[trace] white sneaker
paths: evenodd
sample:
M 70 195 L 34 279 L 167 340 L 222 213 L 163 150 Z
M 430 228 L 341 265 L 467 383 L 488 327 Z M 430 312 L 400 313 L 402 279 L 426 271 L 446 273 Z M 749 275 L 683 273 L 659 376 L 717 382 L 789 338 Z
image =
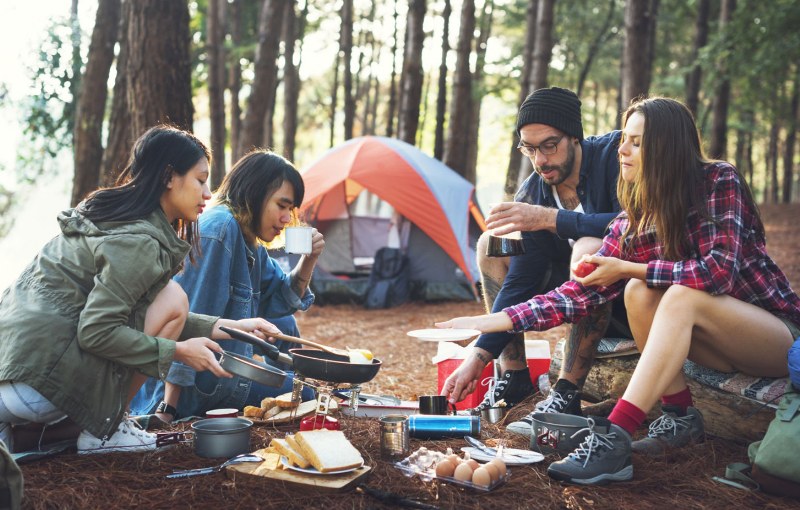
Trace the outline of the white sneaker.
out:
M 131 419 L 126 414 L 115 433 L 105 440 L 97 438 L 85 430 L 81 432 L 77 442 L 78 454 L 88 454 L 121 451 L 136 452 L 155 450 L 157 438 L 156 434 L 149 433 L 139 427 L 138 423 Z

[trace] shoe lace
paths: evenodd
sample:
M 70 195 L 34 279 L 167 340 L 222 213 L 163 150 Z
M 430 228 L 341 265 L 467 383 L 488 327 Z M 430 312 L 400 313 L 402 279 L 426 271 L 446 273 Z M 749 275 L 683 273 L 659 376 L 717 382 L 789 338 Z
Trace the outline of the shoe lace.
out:
M 588 436 L 568 457 L 583 463 L 581 465 L 585 468 L 593 453 L 602 446 L 609 450 L 614 448 L 611 439 L 616 438 L 616 432 L 609 432 L 605 434 L 601 434 L 594 429 L 594 419 L 588 418 L 588 427 L 579 430 L 570 437 L 571 439 L 580 434 L 588 431 Z
M 151 434 L 145 431 L 139 424 L 139 423 L 129 417 L 130 416 L 126 413 L 123 418 L 120 424 L 119 429 L 123 434 L 129 434 L 136 437 L 143 438 L 148 438 Z
M 677 417 L 670 413 L 665 413 L 651 423 L 648 429 L 648 437 L 655 438 L 671 433 L 676 436 L 679 431 L 690 427 L 690 421 L 693 417 L 689 416 L 681 417 Z
M 552 413 L 557 413 L 564 409 L 568 403 L 559 392 L 552 390 L 547 398 L 536 405 L 535 412 Z
M 501 397 L 509 383 L 509 379 L 503 378 L 500 379 L 496 378 L 488 378 L 481 383 L 487 385 L 488 389 L 484 397 L 484 399 L 479 406 L 479 408 L 489 407 L 493 407 L 494 402 L 500 397 Z

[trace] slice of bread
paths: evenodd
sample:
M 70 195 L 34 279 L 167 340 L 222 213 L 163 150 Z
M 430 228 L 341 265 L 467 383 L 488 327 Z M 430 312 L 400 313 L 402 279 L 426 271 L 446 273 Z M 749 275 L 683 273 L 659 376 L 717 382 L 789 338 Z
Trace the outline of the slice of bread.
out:
M 362 466 L 364 461 L 360 453 L 347 439 L 342 431 L 322 429 L 321 430 L 301 431 L 294 434 L 294 439 L 301 449 L 302 454 L 316 469 L 322 473 L 356 468 Z
M 270 444 L 270 446 L 275 448 L 279 453 L 287 458 L 289 462 L 301 468 L 308 468 L 310 465 L 309 461 L 300 453 L 294 450 L 285 439 L 277 438 L 273 438 Z
M 282 408 L 291 408 L 296 407 L 300 404 L 299 400 L 295 402 L 292 399 L 292 394 L 293 393 L 289 392 L 278 396 L 275 399 L 275 404 Z
M 243 412 L 243 416 L 247 418 L 263 419 L 262 418 L 265 410 L 259 407 L 251 406 L 245 406 Z
M 267 410 L 272 408 L 276 406 L 277 405 L 276 398 L 272 397 L 265 397 L 260 403 L 260 407 L 263 409 Z

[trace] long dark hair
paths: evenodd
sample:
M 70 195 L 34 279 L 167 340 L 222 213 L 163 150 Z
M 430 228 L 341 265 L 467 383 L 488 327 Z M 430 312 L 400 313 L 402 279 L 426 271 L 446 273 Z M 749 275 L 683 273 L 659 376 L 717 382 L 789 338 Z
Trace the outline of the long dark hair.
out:
M 270 151 L 256 150 L 243 156 L 233 167 L 223 180 L 217 191 L 216 201 L 229 207 L 240 226 L 248 243 L 255 243 L 260 227 L 261 211 L 266 199 L 270 198 L 287 180 L 294 189 L 294 207 L 300 207 L 304 197 L 304 183 L 301 175 L 291 163 L 281 156 Z
M 634 113 L 640 113 L 644 118 L 644 130 L 640 146 L 641 170 L 634 182 L 629 183 L 619 177 L 617 189 L 619 201 L 629 220 L 628 230 L 623 238 L 629 233 L 641 233 L 647 228 L 654 226 L 658 237 L 663 244 L 664 254 L 668 260 L 679 260 L 689 255 L 691 250 L 686 221 L 691 211 L 696 211 L 704 220 L 714 222 L 709 214 L 706 202 L 706 188 L 703 168 L 712 161 L 705 156 L 694 118 L 689 109 L 679 101 L 663 97 L 653 97 L 639 100 L 630 105 L 623 115 L 623 126 Z M 757 209 L 746 181 L 740 177 L 740 183 L 745 199 L 752 206 L 757 222 L 761 225 Z
M 144 218 L 160 207 L 160 200 L 173 174 L 184 175 L 203 158 L 211 161 L 211 154 L 208 148 L 196 137 L 191 133 L 168 125 L 157 125 L 146 131 L 134 144 L 128 165 L 122 172 L 113 187 L 97 189 L 76 207 L 77 211 L 93 222 L 120 221 L 132 221 Z M 178 219 L 173 223 L 173 227 L 180 238 L 192 243 L 198 238 L 197 224 Z

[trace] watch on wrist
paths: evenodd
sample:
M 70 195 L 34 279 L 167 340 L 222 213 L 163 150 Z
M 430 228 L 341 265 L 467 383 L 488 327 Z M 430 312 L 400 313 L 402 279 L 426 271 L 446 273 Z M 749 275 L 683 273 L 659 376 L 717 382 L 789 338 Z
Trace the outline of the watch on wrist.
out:
M 173 406 L 170 405 L 163 401 L 161 401 L 156 409 L 156 413 L 160 413 L 169 414 L 173 416 L 173 417 L 177 416 L 177 409 Z

